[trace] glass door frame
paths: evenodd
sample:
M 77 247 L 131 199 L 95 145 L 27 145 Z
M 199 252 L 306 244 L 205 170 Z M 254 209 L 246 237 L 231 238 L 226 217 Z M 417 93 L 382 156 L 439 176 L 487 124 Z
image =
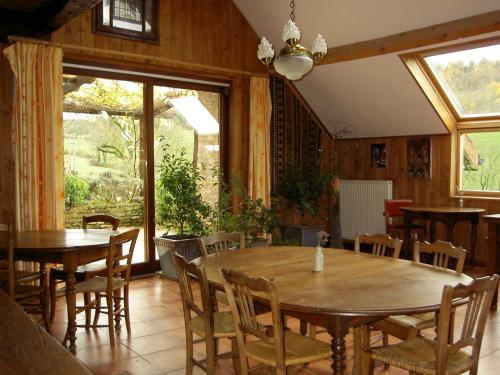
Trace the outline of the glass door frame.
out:
M 154 174 L 154 94 L 153 96 L 154 86 L 159 86 L 219 93 L 220 107 L 219 135 L 220 167 L 226 180 L 228 179 L 229 157 L 229 134 L 230 118 L 229 114 L 230 102 L 230 87 L 218 85 L 216 80 L 213 85 L 193 82 L 185 82 L 181 77 L 177 80 L 146 76 L 129 72 L 120 72 L 118 67 L 111 67 L 117 71 L 100 70 L 99 67 L 110 69 L 109 65 L 69 60 L 64 59 L 64 63 L 80 64 L 83 67 L 63 66 L 63 74 L 84 75 L 99 78 L 137 82 L 143 84 L 143 106 L 145 127 L 144 128 L 144 150 L 146 157 L 146 167 L 144 177 L 144 235 L 146 254 L 146 261 L 132 264 L 132 275 L 150 274 L 160 269 L 159 261 L 155 257 L 156 250 L 153 239 L 155 232 L 155 197 Z M 153 72 L 159 75 L 165 75 L 165 72 Z M 197 76 L 193 76 L 189 79 L 197 80 Z M 87 69 L 84 65 L 90 65 Z M 136 71 L 140 73 L 141 69 Z

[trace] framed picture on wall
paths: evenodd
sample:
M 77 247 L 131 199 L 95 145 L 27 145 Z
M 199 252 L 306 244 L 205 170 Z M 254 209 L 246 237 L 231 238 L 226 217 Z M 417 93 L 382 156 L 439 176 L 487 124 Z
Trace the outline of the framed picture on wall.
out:
M 408 178 L 418 178 L 431 179 L 431 141 L 430 137 L 425 137 L 423 138 L 412 138 L 407 140 L 407 170 Z
M 371 167 L 374 168 L 385 168 L 387 165 L 387 157 L 386 144 L 384 143 L 382 144 L 371 144 Z

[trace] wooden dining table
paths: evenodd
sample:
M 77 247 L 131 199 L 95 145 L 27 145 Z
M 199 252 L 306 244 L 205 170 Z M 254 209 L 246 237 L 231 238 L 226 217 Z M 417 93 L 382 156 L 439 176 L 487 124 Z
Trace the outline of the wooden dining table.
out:
M 324 270 L 320 272 L 313 272 L 315 248 L 301 247 L 263 247 L 261 248 L 250 248 L 210 255 L 204 258 L 197 258 L 194 262 L 205 267 L 209 282 L 218 289 L 222 288 L 222 277 L 219 270 L 225 268 L 246 272 L 255 277 L 262 276 L 276 280 L 281 308 L 285 313 L 318 326 L 326 327 L 331 339 L 333 374 L 340 375 L 345 373 L 346 348 L 345 341 L 349 328 L 372 322 L 388 316 L 434 311 L 440 307 L 442 290 L 445 285 L 453 285 L 470 282 L 471 278 L 465 275 L 446 270 L 437 270 L 430 266 L 409 261 L 338 249 L 324 249 Z M 355 366 L 354 373 L 358 374 L 360 369 Z
M 120 233 L 112 230 L 90 229 L 68 229 L 64 230 L 34 231 L 23 231 L 15 233 L 14 244 L 15 256 L 16 260 L 32 261 L 40 263 L 40 273 L 44 276 L 42 280 L 46 280 L 46 263 L 62 264 L 67 276 L 66 283 L 66 292 L 69 339 L 69 348 L 72 353 L 76 354 L 76 304 L 75 281 L 75 272 L 78 266 L 103 259 L 107 256 L 110 236 Z
M 430 241 L 433 242 L 436 240 L 436 222 L 442 222 L 446 227 L 447 232 L 445 240 L 457 245 L 454 236 L 454 228 L 457 223 L 463 221 L 470 222 L 471 226 L 470 233 L 470 248 L 467 254 L 467 263 L 470 267 L 474 267 L 475 263 L 475 254 L 477 238 L 477 227 L 481 216 L 486 210 L 481 208 L 442 206 L 409 206 L 400 208 L 404 214 L 404 223 L 405 227 L 404 244 L 411 244 L 411 224 L 417 220 L 430 221 Z

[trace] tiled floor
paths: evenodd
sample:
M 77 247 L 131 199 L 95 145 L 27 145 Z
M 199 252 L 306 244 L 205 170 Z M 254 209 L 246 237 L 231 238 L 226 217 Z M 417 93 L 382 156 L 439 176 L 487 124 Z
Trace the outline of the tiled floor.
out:
M 131 286 L 131 307 L 132 335 L 128 337 L 124 324 L 117 344 L 113 350 L 110 346 L 107 328 L 86 331 L 80 327 L 77 332 L 77 357 L 82 361 L 96 374 L 112 374 L 126 370 L 132 374 L 143 375 L 158 374 L 179 375 L 185 373 L 185 353 L 184 324 L 180 296 L 177 283 L 156 277 L 134 280 Z M 490 313 L 482 348 L 479 375 L 500 375 L 500 313 Z M 55 336 L 59 339 L 63 337 L 66 323 L 64 298 L 59 298 L 56 318 L 52 328 Z M 331 374 L 330 361 L 320 361 L 310 364 L 307 368 L 299 367 L 294 369 L 296 374 Z M 217 365 L 217 374 L 234 374 L 230 360 L 220 360 Z M 348 335 L 347 340 L 348 353 L 347 368 L 349 374 L 352 366 L 352 336 Z M 378 366 L 376 374 L 405 374 L 407 373 L 392 367 L 386 370 Z M 195 350 L 201 358 L 204 352 L 204 344 L 197 344 Z M 320 338 L 328 341 L 328 336 L 325 332 Z M 292 329 L 298 328 L 293 319 Z M 195 369 L 195 374 L 205 373 Z

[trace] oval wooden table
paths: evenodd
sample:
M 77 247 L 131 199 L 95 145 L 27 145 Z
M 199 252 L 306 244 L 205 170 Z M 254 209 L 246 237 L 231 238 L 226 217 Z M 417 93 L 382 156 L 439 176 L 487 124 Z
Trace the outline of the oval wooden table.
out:
M 399 208 L 404 212 L 405 233 L 404 238 L 404 244 L 411 244 L 411 239 L 410 235 L 411 223 L 416 220 L 426 220 L 430 221 L 430 241 L 433 242 L 436 240 L 436 221 L 442 222 L 446 226 L 447 230 L 446 240 L 455 244 L 453 233 L 456 223 L 463 221 L 467 221 L 471 223 L 470 243 L 470 248 L 467 255 L 468 263 L 469 267 L 474 267 L 475 263 L 475 254 L 477 234 L 477 227 L 480 217 L 486 210 L 481 208 L 459 207 L 447 207 L 408 206 Z M 407 249 L 411 252 L 412 249 Z
M 87 264 L 97 260 L 103 259 L 107 256 L 110 236 L 120 232 L 110 230 L 90 229 L 68 229 L 64 230 L 44 231 L 32 231 L 16 232 L 14 241 L 15 259 L 38 262 L 40 266 L 40 271 L 45 281 L 46 271 L 46 263 L 55 263 L 62 264 L 67 276 L 66 283 L 66 293 L 70 350 L 73 354 L 76 353 L 76 305 L 75 282 L 75 271 L 79 265 Z
M 468 282 L 472 279 L 465 275 L 459 275 L 450 271 L 438 271 L 427 265 L 417 264 L 410 261 L 335 249 L 324 249 L 324 272 L 313 272 L 315 248 L 301 247 L 264 247 L 244 249 L 217 254 L 212 254 L 205 258 L 198 258 L 194 262 L 205 266 L 208 279 L 216 288 L 222 287 L 222 278 L 219 272 L 220 267 L 246 272 L 253 276 L 262 276 L 276 279 L 281 307 L 286 314 L 326 328 L 331 336 L 333 374 L 344 374 L 345 366 L 345 340 L 349 327 L 357 326 L 377 320 L 387 316 L 432 311 L 438 310 L 444 285 L 454 285 Z

